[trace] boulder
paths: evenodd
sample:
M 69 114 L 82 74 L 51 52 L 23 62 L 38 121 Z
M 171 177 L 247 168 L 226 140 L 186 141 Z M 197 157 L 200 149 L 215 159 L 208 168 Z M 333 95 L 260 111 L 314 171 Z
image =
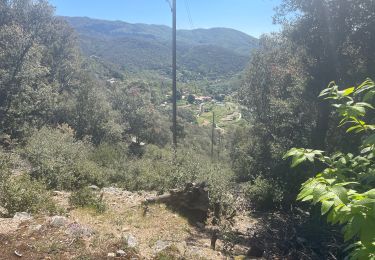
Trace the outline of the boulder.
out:
M 14 215 L 13 219 L 19 221 L 26 221 L 32 219 L 32 217 L 29 213 L 25 212 L 18 212 Z
M 138 246 L 138 243 L 137 239 L 131 234 L 130 233 L 123 235 L 123 237 L 124 241 L 129 248 L 134 248 Z
M 94 230 L 88 227 L 86 227 L 76 222 L 69 224 L 65 232 L 68 235 L 74 237 L 89 237 L 93 235 L 94 234 Z
M 126 252 L 123 250 L 117 250 L 116 253 L 117 258 L 118 257 L 122 257 L 126 256 Z
M 169 242 L 161 240 L 160 240 L 156 241 L 156 242 L 154 246 L 154 249 L 155 253 L 158 253 L 164 250 L 170 246 L 171 244 Z
M 116 254 L 111 252 L 112 253 L 108 253 L 107 256 L 109 258 L 115 258 L 116 256 Z
M 67 225 L 68 221 L 68 219 L 66 217 L 62 216 L 53 216 L 51 219 L 50 224 L 51 226 L 56 227 L 61 227 Z

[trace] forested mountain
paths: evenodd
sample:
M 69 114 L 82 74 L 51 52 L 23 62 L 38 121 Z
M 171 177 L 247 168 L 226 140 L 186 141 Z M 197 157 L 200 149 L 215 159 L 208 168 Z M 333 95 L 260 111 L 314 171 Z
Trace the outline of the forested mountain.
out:
M 108 62 L 115 64 L 126 71 L 157 70 L 165 75 L 170 72 L 171 49 L 171 28 L 166 26 L 139 24 L 134 24 L 118 21 L 107 21 L 87 18 L 85 17 L 63 17 L 79 34 L 80 44 L 84 53 L 89 56 L 94 55 L 99 57 Z M 194 78 L 199 75 L 215 77 L 219 75 L 233 75 L 243 70 L 248 62 L 250 56 L 251 50 L 257 47 L 258 43 L 257 39 L 246 34 L 232 29 L 220 28 L 215 28 L 211 29 L 181 30 L 177 31 L 177 41 L 179 70 L 185 70 L 191 72 Z
M 273 19 L 282 26 L 281 32 L 264 35 L 258 40 L 234 30 L 220 29 L 178 31 L 177 147 L 171 145 L 172 106 L 170 95 L 170 27 L 103 21 L 86 18 L 63 18 L 55 15 L 53 7 L 45 0 L 0 0 L 0 259 L 130 259 L 258 259 L 375 259 L 375 90 L 375 20 L 375 0 L 283 0 Z

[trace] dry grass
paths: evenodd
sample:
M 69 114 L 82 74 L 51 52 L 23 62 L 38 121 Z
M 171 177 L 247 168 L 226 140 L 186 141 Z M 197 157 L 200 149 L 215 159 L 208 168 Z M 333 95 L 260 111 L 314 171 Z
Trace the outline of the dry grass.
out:
M 170 210 L 163 204 L 150 205 L 145 212 L 142 202 L 146 197 L 156 195 L 149 193 L 145 194 L 125 192 L 119 194 L 105 193 L 104 200 L 108 207 L 106 213 L 98 214 L 94 210 L 84 208 L 70 209 L 67 202 L 69 193 L 56 193 L 55 199 L 62 208 L 66 211 L 69 223 L 76 223 L 95 231 L 91 236 L 83 237 L 72 237 L 65 232 L 66 227 L 54 228 L 49 225 L 50 218 L 46 216 L 34 219 L 30 222 L 23 222 L 17 229 L 18 223 L 14 223 L 13 229 L 9 229 L 4 232 L 0 232 L 0 259 L 17 259 L 14 249 L 23 254 L 23 259 L 107 259 L 107 254 L 123 248 L 129 255 L 121 259 L 128 259 L 138 255 L 137 259 L 177 259 L 182 256 L 186 259 L 220 259 L 217 252 L 209 248 L 210 239 L 207 234 L 203 233 L 195 227 L 190 225 L 187 219 Z M 132 250 L 127 247 L 124 236 L 131 233 L 138 241 L 138 247 Z M 156 257 L 155 244 L 160 240 L 168 243 L 172 246 L 165 252 L 159 253 Z M 42 225 L 41 229 L 33 232 L 32 227 L 38 224 Z

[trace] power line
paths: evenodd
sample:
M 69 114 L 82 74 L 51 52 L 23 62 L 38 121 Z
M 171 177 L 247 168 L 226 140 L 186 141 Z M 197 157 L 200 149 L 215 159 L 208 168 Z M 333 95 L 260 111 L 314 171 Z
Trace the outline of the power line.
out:
M 185 7 L 188 15 L 188 19 L 190 24 L 191 29 L 194 29 L 194 25 L 191 14 L 190 10 L 189 1 L 190 0 L 184 0 L 185 4 Z
M 171 0 L 166 0 L 166 1 L 169 5 L 171 9 L 172 13 L 173 11 L 173 7 L 171 2 L 169 1 Z

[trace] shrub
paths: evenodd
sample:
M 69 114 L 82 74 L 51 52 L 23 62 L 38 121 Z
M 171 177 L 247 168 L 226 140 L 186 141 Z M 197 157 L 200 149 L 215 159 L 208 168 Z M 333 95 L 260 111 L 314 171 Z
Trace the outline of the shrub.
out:
M 335 101 L 334 105 L 341 119 L 340 126 L 348 127 L 347 133 L 351 132 L 362 137 L 362 141 L 357 144 L 359 152 L 345 153 L 337 151 L 331 155 L 323 151 L 301 148 L 292 148 L 283 158 L 293 157 L 291 167 L 295 167 L 304 162 L 317 162 L 324 166 L 322 170 L 303 184 L 297 199 L 303 201 L 309 201 L 312 205 L 321 204 L 321 215 L 327 215 L 327 221 L 332 224 L 341 224 L 344 240 L 351 243 L 346 249 L 351 251 L 349 258 L 354 259 L 375 259 L 375 220 L 374 216 L 375 208 L 375 180 L 374 176 L 375 166 L 375 126 L 366 122 L 374 119 L 367 114 L 369 109 L 374 110 L 375 81 L 368 79 L 357 87 L 352 87 L 342 90 L 333 82 L 319 95 Z
M 63 125 L 56 128 L 44 127 L 31 135 L 24 150 L 26 156 L 30 161 L 33 167 L 32 176 L 38 179 L 45 181 L 49 188 L 58 189 L 68 189 L 68 190 L 80 188 L 89 184 L 94 184 L 99 186 L 103 186 L 105 181 L 103 173 L 104 169 L 89 159 L 93 146 L 87 141 L 82 141 L 74 139 L 74 132 L 68 125 Z
M 103 201 L 101 196 L 97 196 L 97 194 L 87 187 L 78 190 L 72 193 L 69 199 L 69 203 L 71 206 L 80 207 L 87 207 L 95 209 L 98 213 L 103 213 L 106 209 L 106 205 Z
M 269 210 L 279 207 L 283 199 L 283 190 L 279 184 L 275 181 L 270 179 L 266 179 L 260 176 L 258 176 L 253 182 L 249 182 L 245 187 L 245 194 L 248 199 L 255 208 L 259 210 Z
M 5 178 L 0 181 L 0 206 L 6 209 L 6 216 L 13 216 L 17 212 L 42 213 L 52 213 L 56 212 L 56 206 L 51 198 L 51 194 L 47 191 L 45 186 L 41 183 L 37 181 L 33 180 L 26 174 L 18 176 L 9 176 Z
M 0 150 L 0 183 L 4 183 L 8 178 L 10 174 L 10 155 L 6 153 L 1 149 Z

